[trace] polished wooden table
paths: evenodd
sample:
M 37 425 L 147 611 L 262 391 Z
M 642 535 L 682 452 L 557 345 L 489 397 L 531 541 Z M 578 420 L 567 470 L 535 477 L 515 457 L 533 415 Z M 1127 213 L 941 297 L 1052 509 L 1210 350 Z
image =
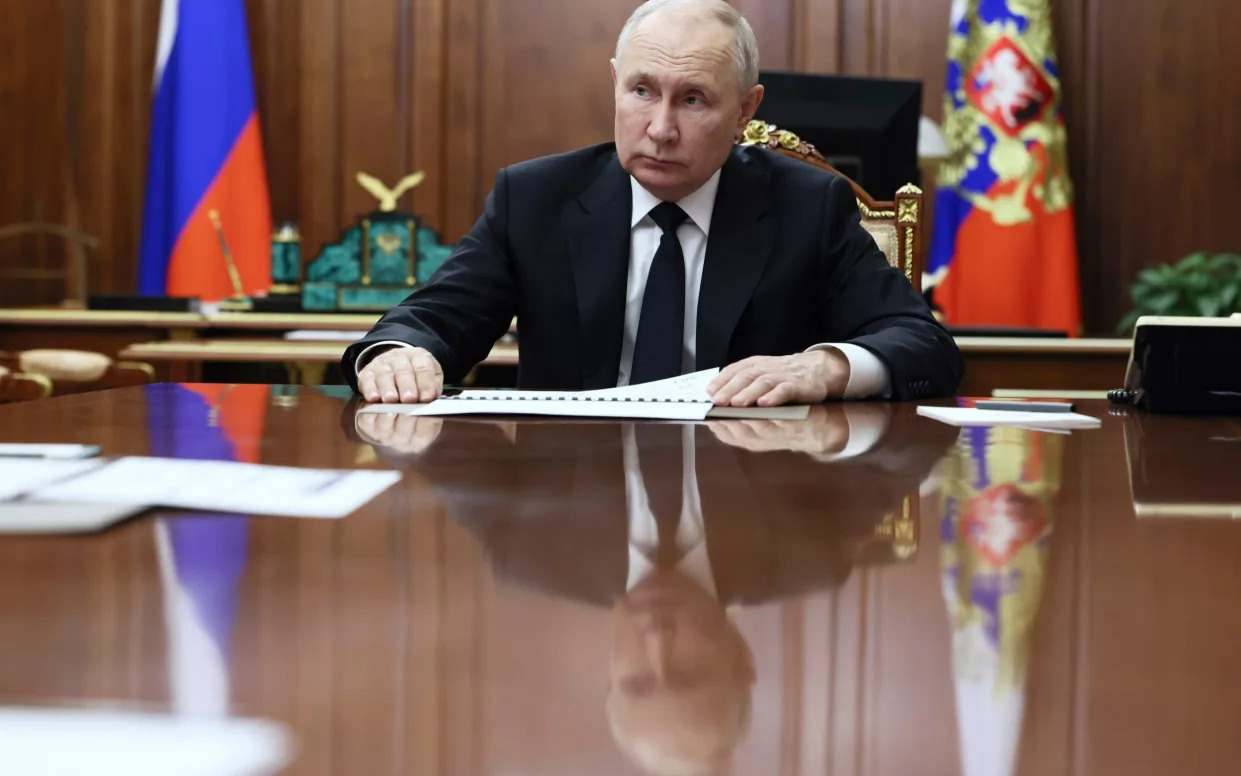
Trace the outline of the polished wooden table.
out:
M 332 521 L 195 514 L 160 509 L 88 537 L 0 537 L 0 705 L 113 707 L 267 718 L 286 725 L 298 746 L 292 773 L 389 774 L 638 773 L 626 750 L 687 762 L 732 760 L 735 774 L 1233 774 L 1241 772 L 1241 478 L 1241 423 L 1237 419 L 1157 417 L 1082 402 L 1082 411 L 1104 418 L 1102 429 L 1065 435 L 1022 429 L 955 429 L 915 416 L 911 405 L 820 406 L 808 421 L 689 424 L 359 418 L 344 393 L 330 388 L 162 384 L 0 407 L 0 441 L 97 442 L 106 454 L 226 458 L 283 465 L 404 470 L 402 481 L 346 520 Z M 652 505 L 696 482 L 705 552 L 646 569 L 630 552 L 627 483 L 643 482 Z

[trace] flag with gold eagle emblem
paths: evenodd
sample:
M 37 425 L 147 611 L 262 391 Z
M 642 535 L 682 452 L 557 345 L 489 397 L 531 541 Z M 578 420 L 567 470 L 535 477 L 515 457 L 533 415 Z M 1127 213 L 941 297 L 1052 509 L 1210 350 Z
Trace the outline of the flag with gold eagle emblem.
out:
M 927 284 L 934 287 L 933 298 L 948 323 L 958 325 L 997 325 L 1057 329 L 1076 336 L 1080 328 L 1080 298 L 1072 205 L 1073 189 L 1068 170 L 1066 132 L 1060 109 L 1061 85 L 1054 49 L 1050 0 L 953 0 L 943 124 L 950 154 L 940 168 Z

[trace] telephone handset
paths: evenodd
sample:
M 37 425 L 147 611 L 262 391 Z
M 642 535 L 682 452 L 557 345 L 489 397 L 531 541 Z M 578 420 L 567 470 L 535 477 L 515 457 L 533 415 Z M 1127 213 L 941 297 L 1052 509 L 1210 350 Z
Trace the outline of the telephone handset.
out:
M 1108 397 L 1113 403 L 1134 405 L 1153 412 L 1241 413 L 1241 314 L 1226 318 L 1163 316 L 1143 316 L 1137 321 L 1123 388 L 1109 392 Z

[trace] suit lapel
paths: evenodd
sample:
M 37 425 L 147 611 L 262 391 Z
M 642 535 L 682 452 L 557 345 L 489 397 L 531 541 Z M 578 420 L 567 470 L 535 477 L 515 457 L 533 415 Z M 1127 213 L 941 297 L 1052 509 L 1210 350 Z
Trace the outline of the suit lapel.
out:
M 727 366 L 729 341 L 763 271 L 775 240 L 775 217 L 770 211 L 770 174 L 757 161 L 740 150 L 734 150 L 723 169 L 711 222 L 699 298 L 696 337 L 696 369 Z
M 565 211 L 578 310 L 579 338 L 583 388 L 590 389 L 616 386 L 624 328 L 626 292 L 629 260 L 632 195 L 629 178 L 613 154 L 594 181 Z

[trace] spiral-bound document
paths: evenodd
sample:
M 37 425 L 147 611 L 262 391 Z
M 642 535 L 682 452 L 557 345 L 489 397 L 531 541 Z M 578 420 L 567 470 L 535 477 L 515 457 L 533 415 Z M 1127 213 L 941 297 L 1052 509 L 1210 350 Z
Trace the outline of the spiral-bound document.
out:
M 716 407 L 707 392 L 707 386 L 719 372 L 717 368 L 639 385 L 586 391 L 469 390 L 424 404 L 374 404 L 361 409 L 359 413 L 393 413 L 423 416 L 482 414 L 540 415 L 603 418 L 682 420 L 701 420 L 711 418 L 753 418 L 798 420 L 808 417 L 808 406 L 796 406 L 761 408 Z

